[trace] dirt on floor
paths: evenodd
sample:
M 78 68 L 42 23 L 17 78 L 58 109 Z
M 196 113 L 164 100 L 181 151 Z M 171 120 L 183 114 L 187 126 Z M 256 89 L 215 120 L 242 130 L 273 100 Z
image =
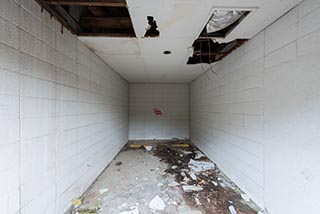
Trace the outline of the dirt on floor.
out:
M 154 154 L 159 157 L 168 164 L 168 168 L 166 172 L 174 175 L 179 184 L 198 187 L 193 191 L 184 191 L 183 196 L 189 205 L 200 209 L 207 214 L 257 214 L 256 206 L 251 203 L 250 205 L 242 198 L 246 196 L 241 192 L 240 189 L 225 176 L 221 172 L 216 165 L 208 170 L 197 170 L 197 174 L 190 169 L 190 161 L 195 162 L 200 165 L 207 162 L 212 163 L 209 159 L 194 146 L 190 143 L 181 142 L 181 143 L 176 144 L 173 148 L 172 143 L 164 143 L 158 144 L 154 150 Z
M 232 182 L 220 171 L 216 164 L 211 161 L 189 141 L 173 140 L 171 141 L 139 141 L 129 142 L 98 178 L 91 186 L 82 197 L 78 198 L 73 201 L 74 206 L 66 213 L 77 214 L 88 214 L 92 213 L 111 214 L 148 214 L 152 213 L 169 214 L 257 214 L 258 207 Z

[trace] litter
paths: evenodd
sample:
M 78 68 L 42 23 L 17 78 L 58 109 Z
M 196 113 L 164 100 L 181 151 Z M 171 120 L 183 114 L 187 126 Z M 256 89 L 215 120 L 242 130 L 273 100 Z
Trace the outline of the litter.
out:
M 130 147 L 133 148 L 141 148 L 142 145 L 140 144 L 130 144 Z
M 172 169 L 173 169 L 173 170 L 178 168 L 178 166 L 174 165 L 170 168 Z
M 200 180 L 202 181 L 198 182 L 198 185 L 202 185 L 206 184 L 206 181 L 204 180 Z
M 119 214 L 139 214 L 139 209 L 137 208 L 132 209 L 134 210 L 120 212 Z
M 173 181 L 167 185 L 170 187 L 173 187 L 181 185 L 177 182 L 175 181 Z
M 214 181 L 210 181 L 216 186 L 218 186 L 218 183 Z
M 191 158 L 188 164 L 188 167 L 193 171 L 197 173 L 209 170 L 211 170 L 215 169 L 215 164 L 213 162 L 201 161 L 196 161 L 192 159 Z
M 200 198 L 195 197 L 196 204 L 200 206 L 201 205 L 202 205 L 199 199 Z
M 104 188 L 99 190 L 100 194 L 103 194 L 109 191 L 109 189 L 108 188 Z
M 193 173 L 191 173 L 189 174 L 192 180 L 197 180 L 197 176 Z
M 172 147 L 189 147 L 189 144 L 172 144 Z
M 81 198 L 77 198 L 73 200 L 73 204 L 74 208 L 75 208 L 79 207 L 82 203 L 82 199 Z
M 164 210 L 166 205 L 165 204 L 163 200 L 158 196 L 156 196 L 150 201 L 149 206 L 149 208 L 154 211 L 160 210 Z
M 230 212 L 230 214 L 237 214 L 237 212 L 233 205 L 229 206 L 228 208 Z
M 193 185 L 185 185 L 183 186 L 182 187 L 185 193 L 186 192 L 201 191 L 204 189 L 201 187 L 200 187 Z
M 206 157 L 202 152 L 198 151 L 196 151 L 195 159 L 199 159 L 205 157 Z
M 147 151 L 151 151 L 153 147 L 152 146 L 144 145 L 144 147 Z
M 250 200 L 250 197 L 249 196 L 245 194 L 241 194 L 242 199 L 246 201 L 247 202 L 251 201 Z
M 191 151 L 182 151 L 182 153 L 186 155 L 193 154 L 193 152 Z M 181 157 L 182 157 L 182 156 L 181 155 Z

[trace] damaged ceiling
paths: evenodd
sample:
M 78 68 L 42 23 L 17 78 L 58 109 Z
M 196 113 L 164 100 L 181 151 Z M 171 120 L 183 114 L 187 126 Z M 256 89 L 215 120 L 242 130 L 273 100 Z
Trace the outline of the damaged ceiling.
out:
M 190 82 L 205 71 L 212 67 L 208 63 L 213 63 L 223 58 L 231 51 L 239 46 L 262 30 L 301 1 L 302 0 L 270 0 L 266 1 L 256 0 L 167 0 L 160 1 L 148 0 L 94 0 L 35 0 L 44 5 L 44 9 L 55 12 L 65 10 L 72 18 L 71 22 L 62 18 L 61 22 L 79 36 L 79 39 L 125 78 L 130 82 Z M 215 15 L 221 15 L 221 11 L 238 11 L 233 13 L 236 19 L 232 19 L 224 29 L 214 32 L 215 23 L 209 27 L 205 24 Z

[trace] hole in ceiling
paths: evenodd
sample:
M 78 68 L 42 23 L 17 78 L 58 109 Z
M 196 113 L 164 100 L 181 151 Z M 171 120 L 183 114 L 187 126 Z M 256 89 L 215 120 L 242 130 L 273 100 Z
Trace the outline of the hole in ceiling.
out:
M 156 28 L 158 28 L 156 21 L 155 21 L 153 16 L 147 16 L 148 23 L 148 27 L 146 28 L 146 32 L 144 36 L 145 37 L 158 37 L 160 35 L 160 31 Z
M 165 55 L 168 55 L 172 53 L 171 51 L 167 50 L 163 52 Z
M 227 43 L 221 43 L 215 42 L 211 39 L 201 39 L 199 38 L 194 41 L 193 46 L 193 55 L 188 59 L 187 64 L 194 64 L 205 63 L 210 64 L 221 60 L 229 54 L 234 50 L 242 45 L 247 40 L 235 40 L 231 42 Z
M 65 27 L 70 30 L 75 34 L 81 36 L 95 36 L 118 37 L 135 37 L 135 33 L 133 27 L 131 19 L 127 6 L 126 0 L 115 0 L 109 1 L 95 0 L 87 1 L 81 0 L 67 1 L 57 0 L 53 1 L 45 0 L 36 0 L 38 3 L 60 22 Z
M 242 20 L 250 13 L 249 11 L 227 10 L 214 10 L 210 18 L 200 35 L 201 39 L 203 37 L 209 37 L 224 38 L 238 25 L 239 25 Z
M 227 43 L 219 43 L 215 41 L 215 38 L 225 38 L 246 16 L 250 13 L 249 11 L 231 10 L 214 10 L 209 20 L 197 39 L 193 42 L 193 55 L 188 59 L 187 64 L 198 64 L 205 63 L 210 64 L 221 60 L 228 55 L 234 50 L 242 45 L 247 40 L 241 39 L 235 40 L 231 42 Z

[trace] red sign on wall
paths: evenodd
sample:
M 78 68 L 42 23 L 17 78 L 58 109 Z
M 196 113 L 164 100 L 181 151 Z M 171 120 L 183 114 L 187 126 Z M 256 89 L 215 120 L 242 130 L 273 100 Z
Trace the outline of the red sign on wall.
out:
M 157 108 L 153 108 L 153 113 L 158 116 L 162 115 L 163 113 L 161 109 Z

